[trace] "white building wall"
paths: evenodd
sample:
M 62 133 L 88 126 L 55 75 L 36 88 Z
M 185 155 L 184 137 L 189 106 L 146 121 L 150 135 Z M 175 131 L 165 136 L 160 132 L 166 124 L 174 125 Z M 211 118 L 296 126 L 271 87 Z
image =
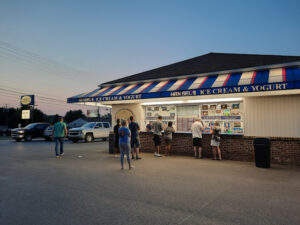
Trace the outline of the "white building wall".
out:
M 245 115 L 244 118 L 245 136 L 287 137 L 300 137 L 300 95 L 290 95 L 286 96 L 281 96 L 259 97 L 244 97 L 244 111 Z
M 141 130 L 145 130 L 145 124 L 144 126 L 145 117 L 143 108 L 140 103 L 131 103 L 129 104 L 118 104 L 112 105 L 112 127 L 115 126 L 116 122 L 116 113 L 117 113 L 121 110 L 128 110 L 132 112 L 134 117 L 135 117 L 136 122 L 138 122 L 141 127 Z

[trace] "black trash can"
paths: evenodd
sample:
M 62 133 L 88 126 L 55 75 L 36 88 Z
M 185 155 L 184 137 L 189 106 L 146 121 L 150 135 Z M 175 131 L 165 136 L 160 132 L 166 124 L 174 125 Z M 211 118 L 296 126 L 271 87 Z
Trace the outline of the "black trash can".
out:
M 110 132 L 109 137 L 109 154 L 114 154 L 114 133 L 112 132 Z
M 266 168 L 270 168 L 270 140 L 267 138 L 255 138 L 253 143 L 255 152 L 255 159 L 256 167 Z

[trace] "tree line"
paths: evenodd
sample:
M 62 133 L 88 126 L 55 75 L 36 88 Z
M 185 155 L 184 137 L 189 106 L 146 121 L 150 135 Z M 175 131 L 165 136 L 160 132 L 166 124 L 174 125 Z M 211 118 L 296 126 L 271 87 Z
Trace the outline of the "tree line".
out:
M 54 115 L 48 115 L 38 109 L 33 109 L 33 114 L 32 119 L 28 120 L 25 120 L 21 118 L 23 108 L 6 108 L 0 107 L 0 126 L 8 126 L 8 128 L 17 128 L 20 123 L 22 127 L 34 122 L 47 122 L 51 124 L 53 124 L 58 121 L 59 116 L 58 114 Z M 81 118 L 85 119 L 87 117 L 83 114 L 82 110 L 69 110 L 64 116 L 65 121 L 68 123 L 73 121 L 79 118 Z M 111 118 L 111 114 L 103 116 L 99 116 L 99 118 Z

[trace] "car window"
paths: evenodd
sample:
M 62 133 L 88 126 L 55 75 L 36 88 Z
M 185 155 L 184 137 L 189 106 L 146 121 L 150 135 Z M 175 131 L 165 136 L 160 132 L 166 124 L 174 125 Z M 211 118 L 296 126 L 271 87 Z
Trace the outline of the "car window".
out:
M 53 126 L 49 126 L 46 130 L 53 130 Z
M 36 125 L 37 124 L 30 124 L 28 125 L 24 128 L 29 129 L 34 128 Z
M 93 128 L 95 124 L 94 122 L 90 122 L 85 124 L 81 127 L 86 129 L 89 128 Z
M 106 128 L 110 128 L 109 123 L 103 123 L 105 129 Z
M 44 129 L 44 124 L 38 124 L 35 128 L 40 130 L 43 129 Z
M 95 127 L 96 128 L 102 128 L 102 123 L 97 123 Z
M 49 125 L 47 124 L 43 124 L 42 127 L 42 129 L 45 129 L 49 127 Z

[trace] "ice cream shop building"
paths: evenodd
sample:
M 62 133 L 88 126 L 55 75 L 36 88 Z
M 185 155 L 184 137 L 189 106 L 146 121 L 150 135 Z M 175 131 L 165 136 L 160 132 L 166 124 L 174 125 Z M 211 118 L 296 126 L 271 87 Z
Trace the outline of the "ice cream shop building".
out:
M 141 151 L 153 153 L 152 133 L 144 132 L 147 124 L 157 119 L 158 114 L 162 116 L 164 124 L 171 120 L 176 130 L 173 139 L 173 150 L 175 154 L 193 155 L 190 129 L 195 118 L 200 117 L 204 123 L 203 146 L 204 156 L 211 156 L 209 128 L 216 120 L 220 121 L 222 133 L 221 148 L 223 152 L 223 158 L 249 161 L 253 161 L 253 138 L 258 137 L 266 137 L 271 139 L 271 159 L 273 163 L 300 165 L 300 56 L 237 54 L 211 53 L 169 65 L 136 74 L 101 84 L 95 90 L 68 98 L 69 103 L 97 105 L 103 104 L 112 105 L 113 126 L 117 118 L 128 120 L 129 116 L 133 115 L 141 127 Z

